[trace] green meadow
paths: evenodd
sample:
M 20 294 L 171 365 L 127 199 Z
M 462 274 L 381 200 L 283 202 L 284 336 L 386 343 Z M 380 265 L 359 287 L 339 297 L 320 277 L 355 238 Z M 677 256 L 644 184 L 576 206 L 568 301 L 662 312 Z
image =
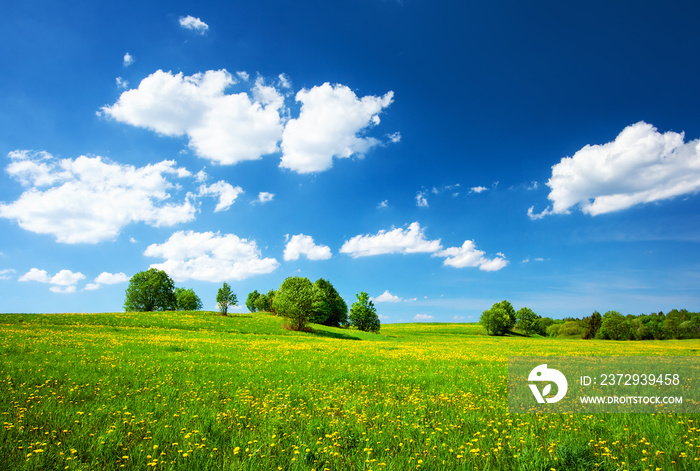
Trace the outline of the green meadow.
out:
M 92 314 L 0 314 L 0 468 L 11 470 L 118 470 L 122 469 L 205 470 L 609 470 L 691 470 L 700 469 L 699 414 L 509 414 L 507 410 L 507 358 L 519 355 L 640 355 L 696 356 L 700 350 L 700 341 L 612 341 L 488 336 L 478 324 L 399 324 L 382 326 L 379 335 L 315 325 L 312 333 L 284 330 L 281 318 L 262 313 L 224 317 L 208 312 Z

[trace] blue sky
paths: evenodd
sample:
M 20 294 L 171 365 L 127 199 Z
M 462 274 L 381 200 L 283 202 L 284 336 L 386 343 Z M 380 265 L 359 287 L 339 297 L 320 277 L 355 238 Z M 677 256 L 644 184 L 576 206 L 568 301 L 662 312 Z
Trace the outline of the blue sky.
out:
M 480 313 L 502 298 L 555 318 L 615 310 L 636 314 L 677 308 L 700 309 L 700 115 L 698 6 L 693 2 L 446 2 L 362 0 L 355 2 L 236 1 L 232 2 L 19 2 L 5 6 L 0 26 L 3 69 L 0 95 L 0 312 L 93 312 L 122 310 L 128 277 L 153 265 L 166 270 L 179 286 L 194 288 L 208 309 L 215 309 L 215 292 L 224 280 L 230 283 L 242 302 L 249 291 L 276 289 L 287 275 L 329 279 L 350 304 L 361 290 L 373 297 L 383 322 L 436 321 L 477 321 Z

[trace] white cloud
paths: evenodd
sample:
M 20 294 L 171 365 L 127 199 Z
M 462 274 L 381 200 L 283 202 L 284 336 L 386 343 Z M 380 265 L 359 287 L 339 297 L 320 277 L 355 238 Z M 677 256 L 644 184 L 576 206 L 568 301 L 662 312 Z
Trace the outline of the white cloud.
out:
M 484 252 L 476 249 L 474 242 L 470 240 L 466 240 L 461 247 L 451 247 L 434 253 L 433 256 L 440 257 L 445 257 L 443 265 L 457 268 L 472 267 L 477 267 L 481 270 L 486 271 L 496 271 L 508 265 L 508 261 L 502 253 L 498 253 L 496 258 L 489 259 L 484 256 Z
M 209 27 L 206 23 L 203 22 L 200 18 L 196 18 L 190 15 L 179 18 L 179 23 L 181 27 L 195 31 L 200 34 L 204 34 L 208 31 Z
M 0 280 L 6 280 L 11 279 L 11 275 L 16 272 L 14 269 L 4 269 L 0 270 Z
M 22 282 L 33 281 L 43 283 L 51 284 L 50 291 L 57 293 L 72 293 L 76 291 L 76 284 L 81 280 L 85 279 L 85 275 L 79 272 L 74 272 L 65 269 L 61 270 L 53 276 L 49 276 L 47 272 L 36 268 L 32 268 L 17 280 Z
M 130 278 L 126 274 L 122 272 L 116 273 L 103 272 L 95 278 L 95 282 L 101 284 L 117 284 L 127 282 Z
M 128 81 L 124 79 L 121 77 L 117 77 L 116 80 L 117 87 L 120 88 L 124 89 L 128 88 Z
M 401 141 L 402 137 L 400 133 L 401 132 L 395 132 L 388 135 L 387 136 L 390 142 L 393 143 L 397 143 Z
M 570 157 L 563 158 L 560 162 L 552 167 L 552 175 L 547 184 L 551 190 L 548 196 L 553 205 L 536 214 L 532 206 L 527 213 L 534 220 L 550 214 L 569 214 L 572 207 L 579 207 L 582 212 L 593 216 L 626 209 L 639 204 L 654 202 L 700 191 L 700 139 L 684 142 L 684 134 L 672 132 L 659 133 L 655 127 L 644 122 L 639 122 L 625 128 L 614 141 L 599 145 L 587 145 Z
M 345 85 L 324 83 L 309 90 L 303 89 L 296 94 L 296 100 L 302 103 L 299 117 L 289 121 L 284 130 L 281 147 L 283 154 L 280 166 L 301 173 L 307 173 L 323 171 L 332 167 L 333 158 L 348 158 L 354 155 L 362 156 L 373 147 L 382 143 L 374 137 L 360 137 L 366 129 L 380 123 L 379 113 L 391 104 L 394 92 L 387 92 L 383 97 L 369 96 L 358 98 L 352 90 Z
M 378 208 L 387 208 L 388 206 L 388 200 L 384 200 L 378 204 L 377 207 Z
M 381 230 L 375 235 L 358 235 L 345 242 L 340 250 L 341 253 L 346 253 L 352 256 L 353 258 L 383 254 L 398 253 L 408 254 L 409 253 L 431 253 L 441 249 L 440 240 L 434 240 L 430 241 L 425 238 L 424 230 L 420 228 L 419 223 L 415 222 L 409 225 L 408 229 L 396 228 L 389 231 Z
M 267 192 L 261 192 L 258 194 L 258 198 L 256 201 L 259 203 L 265 203 L 269 202 L 273 200 L 275 196 L 275 194 Z
M 429 321 L 433 319 L 433 317 L 432 315 L 422 314 L 417 314 L 413 319 L 417 321 Z
M 398 303 L 402 301 L 402 299 L 396 295 L 392 295 L 388 290 L 384 290 L 386 291 L 379 296 L 375 298 L 372 298 L 373 301 L 377 303 L 385 302 L 394 303 Z
M 227 280 L 242 280 L 251 276 L 270 273 L 278 267 L 279 263 L 273 258 L 263 258 L 254 240 L 242 239 L 233 234 L 223 234 L 210 232 L 178 231 L 162 244 L 153 244 L 147 247 L 144 252 L 145 256 L 165 258 L 165 262 L 151 265 L 151 267 L 163 270 L 178 282 L 192 279 L 204 281 L 219 282 Z
M 210 71 L 189 76 L 158 70 L 141 81 L 138 88 L 123 92 L 115 104 L 103 107 L 101 111 L 115 120 L 139 127 L 146 128 L 167 136 L 188 136 L 189 146 L 200 156 L 218 164 L 228 165 L 247 160 L 255 160 L 279 150 L 278 143 L 282 136 L 283 124 L 280 111 L 284 109 L 284 97 L 273 87 L 265 85 L 261 79 L 257 80 L 250 93 L 225 94 L 226 89 L 235 84 L 236 80 L 227 70 Z
M 50 278 L 45 270 L 41 270 L 36 268 L 31 268 L 28 272 L 23 275 L 19 277 L 18 281 L 32 281 L 44 283 L 49 283 Z
M 7 173 L 28 188 L 16 201 L 6 204 L 0 202 L 0 217 L 14 220 L 24 229 L 36 233 L 53 235 L 59 243 L 94 243 L 115 238 L 123 227 L 130 223 L 141 222 L 157 227 L 168 226 L 194 220 L 196 209 L 189 194 L 180 203 L 170 202 L 176 185 L 169 181 L 168 176 L 183 177 L 191 175 L 186 169 L 176 167 L 174 161 L 164 161 L 138 168 L 130 165 L 120 165 L 98 156 L 59 160 L 44 152 L 15 151 L 9 154 L 12 161 L 6 168 Z
M 477 187 L 473 187 L 470 189 L 470 193 L 476 193 L 478 194 L 488 190 L 488 188 L 483 186 L 475 186 Z
M 95 290 L 99 288 L 102 284 L 109 285 L 123 283 L 129 281 L 130 277 L 122 272 L 116 273 L 103 272 L 95 278 L 94 282 L 89 283 L 85 286 L 84 290 Z
M 285 261 L 291 261 L 299 259 L 300 255 L 304 255 L 310 260 L 325 260 L 331 258 L 332 255 L 329 247 L 322 245 L 316 245 L 313 238 L 310 236 L 302 234 L 298 234 L 291 237 L 288 241 L 285 248 L 283 256 Z
M 123 64 L 126 68 L 127 67 L 133 64 L 135 60 L 133 56 L 128 52 L 124 54 L 123 60 Z
M 415 200 L 416 198 L 416 205 L 419 207 L 429 207 L 425 192 L 419 191 L 416 195 Z
M 203 185 L 200 186 L 199 195 L 219 197 L 219 201 L 214 211 L 216 212 L 228 210 L 233 203 L 243 191 L 241 187 L 239 186 L 234 187 L 225 181 L 220 181 L 209 186 Z

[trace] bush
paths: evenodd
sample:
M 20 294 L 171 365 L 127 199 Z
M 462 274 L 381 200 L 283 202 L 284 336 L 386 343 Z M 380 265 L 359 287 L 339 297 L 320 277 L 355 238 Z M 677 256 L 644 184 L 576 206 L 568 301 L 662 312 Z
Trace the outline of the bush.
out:
M 129 285 L 126 291 L 126 297 L 124 307 L 126 312 L 159 311 L 175 310 L 177 306 L 177 300 L 174 291 L 174 285 L 173 281 L 164 271 L 153 268 L 137 273 L 130 280 Z
M 203 306 L 201 300 L 192 289 L 176 288 L 174 292 L 176 299 L 176 306 L 177 310 L 190 311 L 201 310 Z
M 362 292 L 356 295 L 357 301 L 352 304 L 349 317 L 351 324 L 363 331 L 378 333 L 380 329 L 380 322 L 373 303 L 369 298 L 369 296 L 366 292 Z
M 314 304 L 317 298 L 317 294 L 313 284 L 306 277 L 288 277 L 283 282 L 275 294 L 273 302 L 273 309 L 279 314 L 290 319 L 291 322 L 290 329 L 298 331 L 307 329 L 308 324 L 311 320 L 314 313 Z

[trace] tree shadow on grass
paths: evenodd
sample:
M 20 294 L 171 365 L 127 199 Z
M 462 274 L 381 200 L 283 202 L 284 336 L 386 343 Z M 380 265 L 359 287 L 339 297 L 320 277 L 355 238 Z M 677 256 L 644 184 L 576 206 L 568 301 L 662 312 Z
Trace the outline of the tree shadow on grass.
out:
M 348 340 L 361 340 L 361 338 L 350 335 L 343 333 L 331 332 L 320 330 L 312 330 L 310 333 L 317 336 L 322 337 L 341 339 Z

